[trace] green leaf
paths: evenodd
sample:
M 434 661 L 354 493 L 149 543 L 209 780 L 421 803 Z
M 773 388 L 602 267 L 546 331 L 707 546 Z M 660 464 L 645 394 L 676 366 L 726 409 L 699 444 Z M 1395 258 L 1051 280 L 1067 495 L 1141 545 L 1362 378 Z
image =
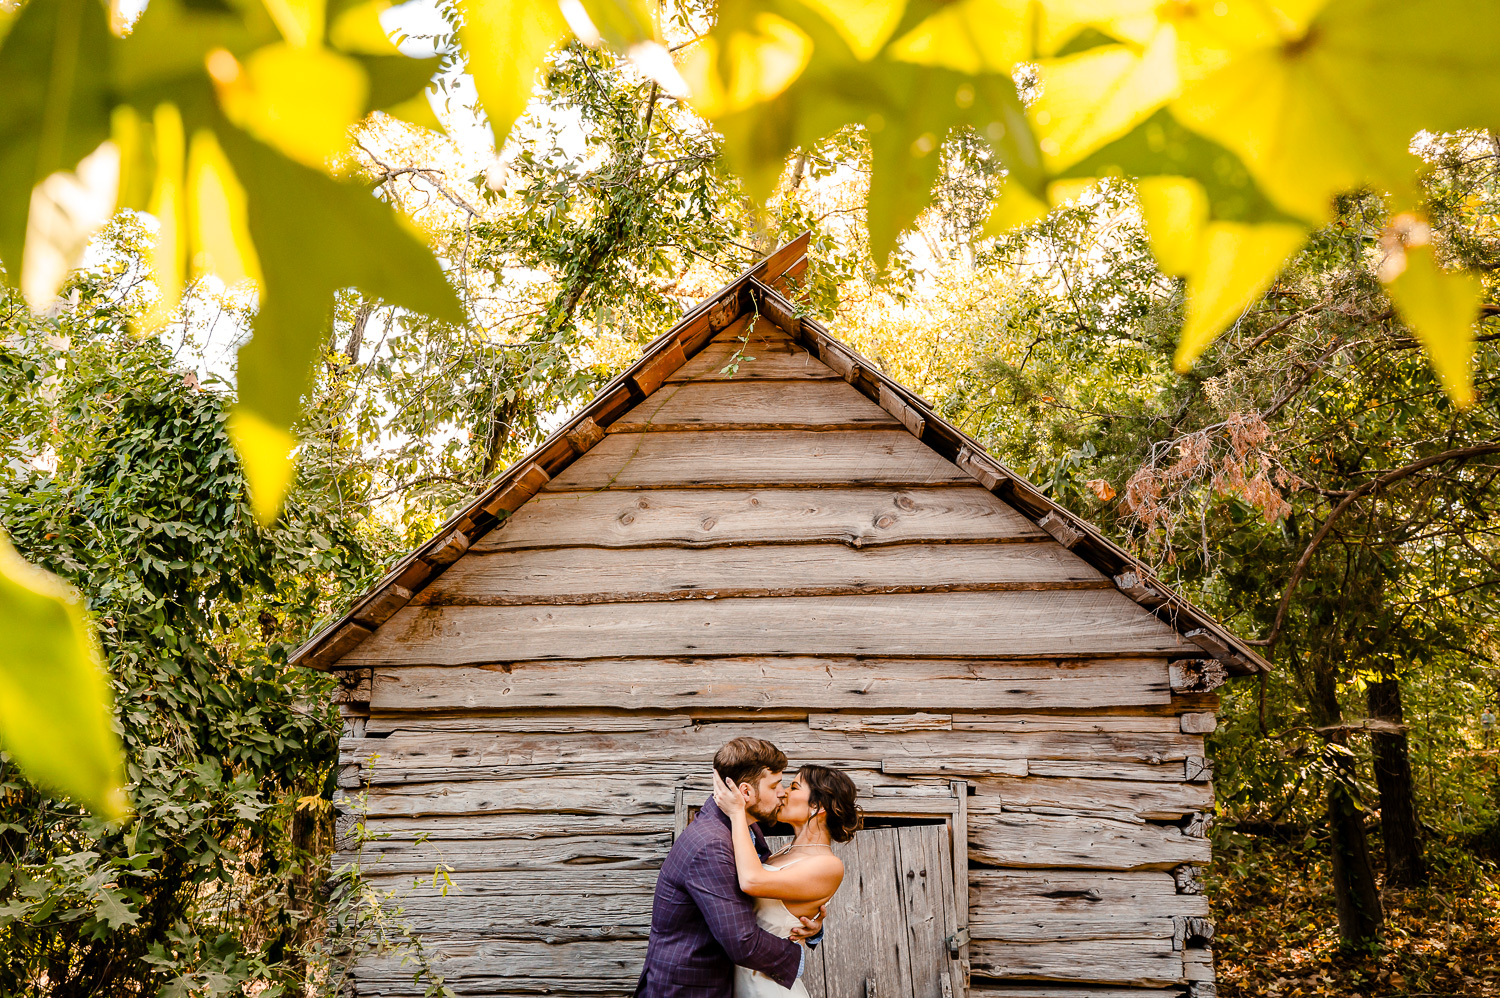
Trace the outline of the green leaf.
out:
M 232 3 L 191 3 L 184 0 L 151 0 L 128 36 L 114 43 L 113 82 L 120 95 L 127 101 L 148 109 L 168 95 L 182 98 L 182 89 L 199 90 L 207 83 L 206 60 L 208 54 L 221 48 L 240 60 L 264 45 L 280 42 L 281 36 L 259 0 L 236 0 Z
M 1474 349 L 1473 325 L 1478 315 L 1483 289 L 1478 278 L 1465 272 L 1444 271 L 1437 263 L 1430 245 L 1405 247 L 1404 265 L 1395 276 L 1386 281 L 1385 288 L 1403 322 L 1410 326 L 1424 346 L 1450 397 L 1460 406 L 1469 406 L 1474 400 L 1471 365 Z
M 34 783 L 75 798 L 108 819 L 119 821 L 129 809 L 123 787 L 123 755 L 113 724 L 110 690 L 98 644 L 77 593 L 55 576 L 25 562 L 0 533 L 0 629 L 6 636 L 0 644 L 0 741 Z
M 125 903 L 123 895 L 105 888 L 100 890 L 94 908 L 94 916 L 108 928 L 115 929 L 137 924 L 140 916 Z
M 264 292 L 253 326 L 253 339 L 239 350 L 237 373 L 239 396 L 236 442 L 247 474 L 255 507 L 263 520 L 274 516 L 290 477 L 290 454 L 279 454 L 288 438 L 277 440 L 276 433 L 289 434 L 300 412 L 302 396 L 311 385 L 313 368 L 327 333 L 334 293 L 350 286 L 373 298 L 452 322 L 463 322 L 464 312 L 427 245 L 406 223 L 362 186 L 340 181 L 296 163 L 221 121 L 218 138 L 246 192 L 249 231 L 259 259 Z
M 1031 137 L 1011 79 L 992 75 L 968 77 L 940 69 L 892 63 L 874 70 L 885 87 L 877 91 L 874 79 L 867 79 L 856 114 L 863 114 L 873 157 L 867 212 L 871 251 L 876 262 L 883 265 L 902 231 L 909 229 L 931 201 L 931 192 L 941 167 L 940 145 L 952 129 L 966 124 L 992 139 L 992 145 L 1013 170 L 1009 182 L 1024 185 L 1026 174 L 1036 174 L 1035 161 L 1027 165 Z M 875 129 L 866 108 L 873 104 L 884 125 Z M 828 78 L 827 83 L 848 95 L 847 81 Z
M 524 112 L 536 82 L 536 75 L 548 52 L 564 38 L 567 26 L 554 0 L 457 0 L 462 20 L 459 35 L 468 54 L 468 69 L 474 80 L 480 103 L 489 119 L 497 149 L 502 146 L 516 119 Z
M 33 0 L 24 5 L 0 45 L 0 178 L 0 261 L 10 282 L 19 285 L 32 189 L 53 172 L 70 170 L 110 136 L 109 76 L 111 39 L 106 13 L 97 0 Z

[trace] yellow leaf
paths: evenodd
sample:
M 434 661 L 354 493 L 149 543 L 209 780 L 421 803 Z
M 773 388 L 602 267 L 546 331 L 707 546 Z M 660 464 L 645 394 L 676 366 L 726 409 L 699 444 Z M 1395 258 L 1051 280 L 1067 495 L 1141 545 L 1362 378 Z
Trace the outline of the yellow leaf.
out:
M 923 65 L 943 67 L 970 74 L 985 72 L 1009 73 L 1019 63 L 1051 56 L 1087 27 L 1096 27 L 1115 38 L 1145 46 L 1159 27 L 1158 0 L 1049 0 L 1045 4 L 1034 0 L 959 0 L 945 5 L 897 40 L 890 48 L 891 57 Z
M 338 14 L 328 31 L 328 40 L 331 45 L 345 52 L 374 55 L 397 55 L 400 51 L 390 39 L 381 21 L 381 14 L 392 6 L 389 0 L 366 0 L 345 9 Z
M 151 150 L 147 130 L 136 111 L 128 105 L 120 105 L 113 110 L 111 120 L 111 138 L 119 153 L 119 175 L 117 185 L 117 207 L 147 210 L 154 172 L 151 168 Z
M 185 141 L 181 115 L 175 104 L 157 105 L 153 118 L 154 154 L 156 170 L 148 211 L 159 221 L 159 231 L 149 257 L 159 295 L 144 320 L 145 329 L 156 329 L 174 318 L 180 303 L 185 267 L 185 209 L 183 188 Z
M 1034 58 L 1031 27 L 1035 27 L 1038 10 L 1029 0 L 959 0 L 942 7 L 892 44 L 889 54 L 896 59 L 921 65 L 952 69 L 970 75 L 986 72 L 1009 73 L 1016 64 Z
M 1445 271 L 1436 263 L 1431 246 L 1409 246 L 1404 249 L 1405 267 L 1384 285 L 1403 322 L 1414 331 L 1426 350 L 1450 397 L 1459 406 L 1466 407 L 1474 401 L 1471 364 L 1474 350 L 1473 324 L 1477 316 L 1483 293 L 1480 281 L 1470 273 Z
M 516 119 L 524 112 L 536 81 L 536 75 L 547 54 L 567 34 L 568 28 L 555 0 L 459 0 L 458 4 L 463 20 L 459 33 L 468 57 L 468 69 L 474 79 L 480 102 L 489 119 L 497 149 L 502 146 Z
M 240 66 L 229 52 L 221 49 L 208 55 L 209 70 L 216 84 L 221 106 L 231 121 L 291 158 L 313 167 L 326 169 L 327 160 L 347 147 L 349 129 L 362 115 L 368 88 L 366 72 L 356 60 L 319 47 L 298 48 L 288 43 L 274 43 L 258 49 Z
M 1195 81 L 1239 55 L 1259 49 L 1277 46 L 1304 35 L 1313 17 L 1327 4 L 1328 0 L 1234 0 L 1221 3 L 1174 3 L 1162 5 L 1159 9 L 1163 22 L 1174 25 L 1178 35 L 1178 71 L 1183 82 Z
M 268 526 L 276 519 L 295 472 L 293 451 L 298 443 L 293 435 L 267 421 L 254 411 L 239 404 L 230 413 L 228 428 L 237 450 L 246 479 L 253 512 L 261 523 Z
M 1002 235 L 1011 229 L 1029 224 L 1046 216 L 1048 210 L 1047 205 L 1027 191 L 1021 184 L 1011 180 L 1006 183 L 989 216 L 984 231 L 985 237 Z
M 1153 253 L 1162 271 L 1171 275 L 1186 276 L 1200 263 L 1199 244 L 1204 227 L 1208 224 L 1209 206 L 1207 194 L 1202 184 L 1187 177 L 1157 176 L 1142 178 L 1138 183 L 1138 195 L 1145 227 Z
M 1494 123 L 1493 94 L 1500 85 L 1500 64 L 1494 40 L 1500 36 L 1500 6 L 1488 0 L 1330 0 L 1304 24 L 1313 7 L 1304 3 L 1275 23 L 1269 18 L 1254 47 L 1214 50 L 1212 59 L 1196 61 L 1219 66 L 1185 89 L 1171 107 L 1182 123 L 1235 152 L 1271 199 L 1287 211 L 1316 225 L 1329 217 L 1333 195 L 1369 184 L 1405 203 L 1416 197 L 1413 173 L 1418 164 L 1408 149 L 1418 130 L 1440 131 L 1489 126 Z M 1197 37 L 1185 32 L 1183 45 L 1199 45 Z
M 1060 172 L 1128 131 L 1177 94 L 1178 86 L 1175 31 L 1165 26 L 1156 32 L 1143 52 L 1124 45 L 1100 46 L 1066 58 L 1041 62 L 1042 94 L 1030 110 L 1048 168 Z
M 789 21 L 774 14 L 760 12 L 755 15 L 747 30 L 733 32 L 721 51 L 719 39 L 709 36 L 691 49 L 682 67 L 682 75 L 693 93 L 692 102 L 699 112 L 710 118 L 717 118 L 771 99 L 786 89 L 802 72 L 811 58 L 813 45 L 807 34 Z
M 214 136 L 207 130 L 199 130 L 193 136 L 188 162 L 189 196 L 189 222 L 194 254 L 193 263 L 197 271 L 215 274 L 228 286 L 248 280 L 261 284 L 259 261 L 249 233 L 246 193 Z
M 72 796 L 109 820 L 122 820 L 130 809 L 124 790 L 123 750 L 114 729 L 110 690 L 98 644 L 78 594 L 57 577 L 25 562 L 0 532 L 0 676 L 0 740 L 28 777 L 39 785 Z
M 298 48 L 322 44 L 326 15 L 326 0 L 263 0 L 264 5 L 287 44 Z
M 807 0 L 809 6 L 821 13 L 835 28 L 848 44 L 857 58 L 865 62 L 878 53 L 899 23 L 904 12 L 905 0 Z
M 1281 223 L 1251 224 L 1214 221 L 1206 226 L 1199 247 L 1199 265 L 1187 276 L 1188 301 L 1187 316 L 1173 363 L 1179 372 L 1187 371 L 1215 337 L 1261 295 L 1306 238 L 1307 230 L 1300 225 Z

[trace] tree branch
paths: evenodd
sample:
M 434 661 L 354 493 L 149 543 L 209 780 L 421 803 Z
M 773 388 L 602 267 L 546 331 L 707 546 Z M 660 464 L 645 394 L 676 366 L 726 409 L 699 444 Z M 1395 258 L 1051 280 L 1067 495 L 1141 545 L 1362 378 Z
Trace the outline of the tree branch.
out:
M 1339 518 L 1360 498 L 1435 465 L 1500 452 L 1500 442 L 1491 442 L 1442 452 L 1390 471 L 1350 492 L 1334 509 L 1308 544 L 1298 562 L 1281 600 L 1271 629 L 1266 638 L 1249 643 L 1270 647 L 1278 637 L 1295 591 L 1303 577 L 1313 555 Z

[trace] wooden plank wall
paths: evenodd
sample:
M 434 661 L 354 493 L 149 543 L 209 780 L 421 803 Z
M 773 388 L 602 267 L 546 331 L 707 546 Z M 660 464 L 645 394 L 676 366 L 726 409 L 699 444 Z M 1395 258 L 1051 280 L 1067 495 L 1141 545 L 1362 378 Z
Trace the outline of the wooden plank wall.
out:
M 460 995 L 628 995 L 644 953 L 656 869 L 670 846 L 679 791 L 695 803 L 708 794 L 708 762 L 720 744 L 741 733 L 769 738 L 796 763 L 827 762 L 851 773 L 868 809 L 890 813 L 938 812 L 953 780 L 968 780 L 970 960 L 974 995 L 1141 998 L 1212 990 L 1206 906 L 1193 873 L 1210 855 L 1202 818 L 1213 802 L 1202 742 L 1217 702 L 1213 694 L 1172 689 L 1172 659 L 1202 656 L 1093 569 L 933 451 L 768 323 L 738 322 L 679 370 L 585 454 L 339 663 L 351 678 L 341 696 L 356 719 L 341 746 L 343 795 L 365 815 L 361 836 L 346 821 L 340 862 L 357 861 L 371 884 L 392 892 L 447 985 Z M 420 994 L 399 956 L 364 956 L 356 968 L 359 994 Z

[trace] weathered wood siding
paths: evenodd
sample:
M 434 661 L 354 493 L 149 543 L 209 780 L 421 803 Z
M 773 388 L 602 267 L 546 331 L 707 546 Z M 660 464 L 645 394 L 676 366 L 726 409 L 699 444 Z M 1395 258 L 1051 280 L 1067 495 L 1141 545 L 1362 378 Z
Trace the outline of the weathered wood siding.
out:
M 345 696 L 358 720 L 340 746 L 345 806 L 364 809 L 363 843 L 350 831 L 339 857 L 397 896 L 433 967 L 459 995 L 628 995 L 643 956 L 656 868 L 671 845 L 678 794 L 695 803 L 707 796 L 709 760 L 720 743 L 745 732 L 771 739 L 796 763 L 825 762 L 850 772 L 872 812 L 939 813 L 953 780 L 967 780 L 969 958 L 976 996 L 1166 996 L 1208 976 L 1206 907 L 1192 869 L 1210 858 L 1202 817 L 1212 804 L 1202 733 L 1211 729 L 1214 695 L 1173 691 L 1170 660 L 1202 655 L 1090 566 L 942 457 L 787 337 L 740 322 L 680 368 L 562 473 L 338 663 L 366 679 Z M 364 956 L 355 970 L 359 994 L 421 994 L 399 957 Z

